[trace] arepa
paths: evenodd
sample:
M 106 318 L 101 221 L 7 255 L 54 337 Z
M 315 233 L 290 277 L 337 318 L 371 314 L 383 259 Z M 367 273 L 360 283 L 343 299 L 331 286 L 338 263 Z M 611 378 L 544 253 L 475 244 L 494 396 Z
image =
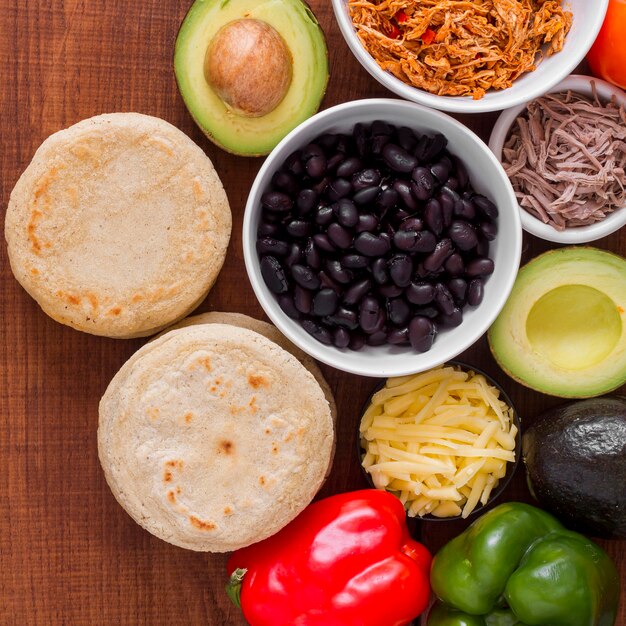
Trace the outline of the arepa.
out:
M 334 444 L 333 420 L 328 402 L 315 378 L 295 357 L 255 331 L 223 324 L 203 324 L 170 331 L 141 348 L 117 373 L 101 400 L 98 434 L 99 455 L 108 484 L 117 500 L 136 522 L 160 538 L 182 547 L 200 551 L 222 552 L 233 550 L 264 539 L 278 531 L 308 505 L 325 479 Z
M 48 315 L 60 322 L 89 333 L 113 337 L 132 337 L 152 334 L 190 313 L 205 297 L 222 267 L 231 231 L 231 215 L 226 194 L 209 158 L 184 133 L 161 119 L 135 113 L 115 113 L 93 117 L 52 135 L 42 144 L 12 192 L 6 216 L 5 229 L 10 264 L 17 279 Z

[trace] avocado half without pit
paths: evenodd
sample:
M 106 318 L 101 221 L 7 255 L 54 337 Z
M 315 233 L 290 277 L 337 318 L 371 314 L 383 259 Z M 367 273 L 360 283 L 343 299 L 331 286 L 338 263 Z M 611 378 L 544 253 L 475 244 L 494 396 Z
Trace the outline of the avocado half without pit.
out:
M 581 398 L 602 395 L 626 383 L 626 259 L 592 247 L 568 247 L 547 252 L 531 261 L 521 269 L 507 303 L 489 331 L 489 344 L 495 359 L 510 376 L 526 386 L 550 395 L 571 398 Z
M 176 41 L 174 60 L 175 75 L 182 97 L 193 118 L 210 140 L 231 153 L 247 156 L 259 156 L 269 153 L 287 133 L 318 110 L 328 82 L 328 58 L 324 35 L 309 7 L 300 0 L 196 0 L 184 20 Z

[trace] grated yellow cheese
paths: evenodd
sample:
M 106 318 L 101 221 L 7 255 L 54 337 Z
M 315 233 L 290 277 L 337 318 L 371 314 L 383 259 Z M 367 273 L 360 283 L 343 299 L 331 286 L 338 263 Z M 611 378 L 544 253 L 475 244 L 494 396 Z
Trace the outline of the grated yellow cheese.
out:
M 492 492 L 506 473 L 507 463 L 514 462 L 517 429 L 513 422 L 513 409 L 499 398 L 499 390 L 491 385 L 482 375 L 447 365 L 416 375 L 389 379 L 384 388 L 373 395 L 371 403 L 362 418 L 360 428 L 362 448 L 366 451 L 361 462 L 377 487 L 397 494 L 410 516 L 434 515 L 439 517 L 468 516 L 479 503 L 486 504 Z

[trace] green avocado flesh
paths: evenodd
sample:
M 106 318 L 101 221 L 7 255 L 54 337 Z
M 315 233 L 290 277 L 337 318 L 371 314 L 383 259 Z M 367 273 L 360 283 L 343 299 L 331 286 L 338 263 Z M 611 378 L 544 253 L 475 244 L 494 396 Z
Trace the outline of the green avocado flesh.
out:
M 570 247 L 548 252 L 534 259 L 521 269 L 506 305 L 489 331 L 489 342 L 494 357 L 508 374 L 523 384 L 546 394 L 564 397 L 591 397 L 613 390 L 626 382 L 626 259 L 594 248 L 586 247 Z
M 180 29 L 176 42 L 174 60 L 175 75 L 182 97 L 193 118 L 210 140 L 231 153 L 247 156 L 259 156 L 269 153 L 287 133 L 318 110 L 328 82 L 328 58 L 324 35 L 310 9 L 300 0 L 195 0 Z M 207 50 L 214 37 L 223 26 L 242 19 L 252 19 L 267 23 L 280 35 L 293 62 L 291 80 L 285 96 L 273 110 L 259 117 L 250 117 L 240 114 L 224 102 L 206 80 L 204 68 Z

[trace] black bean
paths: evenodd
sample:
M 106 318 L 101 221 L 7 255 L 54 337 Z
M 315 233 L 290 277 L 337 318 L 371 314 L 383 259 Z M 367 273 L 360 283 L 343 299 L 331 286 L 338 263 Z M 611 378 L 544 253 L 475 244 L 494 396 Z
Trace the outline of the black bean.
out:
M 448 289 L 454 298 L 456 303 L 465 303 L 466 299 L 466 295 L 468 286 L 467 282 L 461 278 L 453 278 L 447 281 L 446 285 Z
M 297 178 L 290 172 L 286 170 L 278 170 L 272 178 L 272 183 L 274 187 L 291 195 L 296 195 L 300 188 Z
M 376 120 L 372 122 L 371 128 L 371 132 L 372 136 L 391 136 L 395 129 L 396 128 L 391 126 L 386 122 L 382 120 Z
M 369 144 L 367 135 L 365 125 L 361 123 L 356 123 L 352 133 L 357 150 L 360 157 L 364 157 L 369 151 Z
M 433 301 L 435 294 L 435 289 L 432 284 L 424 282 L 417 282 L 419 283 L 412 282 L 405 291 L 405 298 L 410 302 L 417 305 L 424 305 Z
M 336 173 L 338 177 L 348 178 L 357 172 L 362 169 L 362 160 L 355 156 L 351 156 L 346 158 L 337 168 Z
M 362 269 L 368 266 L 370 261 L 368 257 L 362 255 L 354 254 L 346 254 L 341 259 L 341 265 L 346 268 L 353 269 Z
M 453 176 L 450 176 L 446 182 L 446 186 L 451 190 L 456 191 L 454 192 L 462 191 L 459 182 L 457 178 Z
M 292 297 L 287 293 L 283 293 L 278 296 L 278 303 L 282 311 L 289 317 L 293 319 L 300 319 L 300 314 L 295 305 Z
M 285 272 L 279 261 L 273 256 L 268 255 L 261 258 L 260 265 L 261 273 L 265 283 L 272 292 L 278 294 L 285 293 L 288 289 L 288 284 Z
M 371 151 L 372 155 L 376 156 L 380 156 L 384 147 L 391 140 L 390 136 L 386 135 L 382 135 L 373 135 L 371 139 Z
M 457 277 L 463 275 L 465 270 L 464 263 L 461 255 L 455 252 L 447 258 L 444 264 L 444 268 L 447 273 L 452 277 Z
M 388 211 L 392 209 L 397 205 L 399 198 L 398 192 L 391 188 L 386 188 L 381 191 L 375 201 L 376 206 L 379 210 L 384 211 Z
M 414 156 L 415 155 L 419 162 L 425 162 L 425 155 L 431 140 L 428 135 L 422 135 L 418 137 L 417 143 L 413 151 Z
M 386 259 L 381 257 L 376 259 L 371 266 L 371 272 L 374 279 L 379 285 L 385 284 L 389 282 L 389 275 L 387 263 Z
M 377 346 L 384 345 L 387 341 L 387 333 L 383 330 L 378 330 L 367 336 L 366 341 L 367 345 L 373 346 Z
M 423 265 L 425 270 L 431 272 L 435 272 L 440 269 L 444 262 L 454 251 L 451 240 L 446 238 L 438 242 L 433 252 L 424 260 Z
M 315 208 L 317 201 L 318 196 L 314 190 L 306 188 L 308 189 L 302 189 L 298 194 L 296 200 L 296 205 L 299 215 L 306 215 Z
M 477 258 L 466 264 L 466 275 L 471 278 L 486 276 L 491 274 L 494 270 L 494 262 L 490 258 L 481 258 Z
M 430 143 L 427 151 L 424 157 L 426 161 L 432 161 L 441 154 L 446 147 L 448 142 L 447 138 L 441 133 L 434 134 Z
M 290 196 L 280 191 L 268 191 L 261 196 L 261 202 L 263 207 L 271 211 L 284 213 L 290 211 L 293 206 L 293 202 Z
M 353 175 L 351 180 L 352 188 L 357 191 L 374 186 L 377 187 L 380 183 L 382 179 L 379 170 L 372 168 L 368 168 L 360 171 Z
M 377 236 L 367 232 L 362 232 L 354 239 L 354 248 L 360 253 L 367 256 L 374 257 L 382 256 L 388 252 L 390 248 L 389 240 L 385 238 L 381 235 Z
M 371 279 L 365 278 L 354 283 L 345 293 L 342 300 L 345 304 L 352 305 L 356 304 L 371 290 L 372 284 Z
M 433 176 L 427 168 L 419 166 L 412 169 L 412 178 L 411 189 L 414 196 L 417 200 L 425 201 L 432 197 L 434 191 L 435 183 Z
M 312 185 L 311 184 L 311 188 L 320 196 L 325 193 L 328 188 L 331 181 L 330 177 L 326 176 L 319 181 Z
M 461 217 L 467 220 L 474 220 L 476 212 L 473 203 L 469 199 L 461 198 L 455 202 L 454 211 L 455 216 Z
M 328 345 L 332 345 L 332 336 L 329 330 L 314 321 L 309 319 L 302 320 L 302 326 L 306 332 L 322 343 Z
M 388 318 L 393 324 L 402 325 L 408 322 L 411 315 L 411 308 L 403 298 L 394 298 L 392 299 L 388 299 L 386 305 Z
M 288 254 L 284 262 L 286 266 L 291 268 L 295 264 L 301 262 L 302 256 L 302 249 L 300 245 L 296 243 L 292 243 Z
M 295 238 L 300 238 L 307 237 L 311 232 L 311 225 L 308 221 L 300 220 L 291 220 L 287 225 L 286 229 L 289 235 Z
M 378 326 L 380 322 L 380 306 L 376 298 L 369 296 L 362 299 L 359 308 L 359 324 L 362 330 L 367 333 L 371 333 L 379 329 Z
M 497 225 L 492 222 L 482 222 L 479 224 L 479 228 L 484 237 L 488 241 L 493 241 L 497 234 Z
M 349 195 L 352 190 L 352 186 L 348 180 L 344 178 L 337 178 L 331 181 L 326 190 L 327 197 L 332 201 L 336 201 L 340 199 Z
M 334 330 L 332 335 L 333 339 L 333 344 L 337 347 L 342 349 L 348 347 L 351 338 L 350 334 L 346 329 L 339 327 Z
M 437 319 L 440 324 L 450 327 L 455 327 L 461 324 L 463 319 L 463 315 L 462 311 L 459 307 L 455 307 L 451 314 L 444 314 L 440 315 Z
M 448 235 L 457 248 L 463 251 L 467 251 L 477 246 L 478 238 L 474 227 L 469 223 L 463 220 L 453 220 L 448 231 Z
M 420 316 L 416 316 L 411 321 L 409 325 L 409 338 L 412 348 L 419 352 L 426 352 L 432 347 L 436 334 L 436 326 L 430 319 Z
M 360 214 L 358 218 L 358 222 L 355 230 L 357 233 L 366 232 L 371 232 L 376 230 L 378 226 L 378 220 L 374 215 L 370 214 Z
M 440 191 L 442 197 L 447 196 L 452 202 L 452 208 L 457 203 L 455 202 L 461 198 L 461 197 L 457 192 L 445 184 Z M 439 201 L 443 201 L 441 197 Z
M 424 208 L 424 220 L 428 228 L 436 235 L 440 235 L 443 229 L 443 215 L 441 205 L 437 199 L 431 197 L 427 202 Z
M 335 252 L 336 249 L 331 242 L 327 235 L 319 233 L 315 235 L 314 234 L 313 239 L 317 247 L 327 252 Z
M 307 266 L 299 264 L 294 264 L 291 268 L 291 274 L 295 282 L 303 288 L 311 290 L 317 290 L 320 286 L 320 282 L 318 277 L 314 270 L 313 270 Z
M 304 174 L 304 166 L 301 160 L 301 151 L 299 150 L 293 153 L 286 159 L 285 163 L 285 167 L 294 175 L 299 178 Z
M 311 312 L 312 307 L 313 293 L 309 290 L 296 285 L 294 289 L 294 301 L 295 307 L 300 313 L 307 314 Z
M 330 240 L 337 248 L 346 249 L 350 247 L 352 243 L 352 237 L 351 233 L 338 223 L 333 223 L 328 226 L 327 235 Z
M 351 350 L 357 351 L 362 349 L 366 343 L 366 336 L 361 333 L 352 333 L 350 339 L 348 347 Z
M 417 202 L 411 193 L 411 188 L 410 184 L 406 181 L 402 180 L 397 180 L 393 182 L 392 187 L 398 194 L 401 200 L 408 209 L 415 212 L 418 208 Z
M 398 144 L 405 150 L 411 153 L 417 144 L 417 140 L 414 133 L 410 128 L 406 127 L 401 127 L 397 129 L 396 133 Z
M 284 256 L 288 254 L 289 250 L 289 246 L 286 242 L 274 239 L 270 237 L 264 237 L 257 240 L 256 245 L 256 250 L 259 255 L 269 254 L 273 256 Z
M 385 298 L 396 298 L 400 296 L 404 291 L 404 289 L 392 283 L 384 285 L 379 285 L 377 288 L 378 293 Z
M 460 187 L 464 189 L 468 186 L 469 176 L 466 167 L 463 162 L 457 157 L 453 155 L 453 161 L 457 179 L 458 179 Z
M 435 302 L 440 311 L 445 315 L 450 315 L 454 309 L 455 305 L 453 296 L 446 286 L 441 283 L 437 283 L 435 286 Z
M 327 163 L 326 172 L 330 174 L 336 172 L 337 167 L 344 161 L 345 156 L 341 153 L 336 153 L 327 159 Z
M 338 134 L 337 137 L 338 141 L 335 147 L 336 150 L 345 154 L 349 152 L 353 151 L 352 136 L 343 134 Z
M 366 205 L 371 203 L 375 201 L 381 190 L 379 186 L 372 186 L 360 190 L 353 195 L 353 201 L 358 205 Z
M 339 136 L 334 133 L 327 133 L 322 135 L 316 139 L 316 143 L 320 146 L 327 152 L 331 152 L 336 149 L 339 141 Z
M 338 260 L 331 260 L 326 260 L 326 270 L 331 278 L 338 283 L 343 285 L 348 284 L 353 280 L 353 274 L 350 270 L 343 268 Z
M 346 198 L 339 200 L 334 209 L 338 222 L 343 226 L 350 228 L 352 228 L 358 224 L 359 218 L 359 214 L 358 210 L 353 202 Z
M 476 306 L 480 304 L 483 300 L 484 290 L 483 281 L 479 278 L 475 278 L 469 282 L 467 293 L 467 300 L 468 304 L 472 306 Z
M 390 277 L 395 284 L 400 287 L 406 287 L 410 285 L 411 281 L 411 277 L 413 270 L 413 264 L 412 260 L 409 256 L 401 254 L 402 255 L 397 255 L 391 258 L 388 263 Z
M 410 152 L 395 144 L 391 143 L 387 143 L 382 150 L 382 157 L 386 164 L 394 171 L 404 173 L 408 173 L 412 171 L 418 163 L 417 159 Z
M 448 157 L 444 157 L 431 166 L 430 170 L 432 175 L 441 183 L 445 183 L 449 176 L 452 165 L 450 160 Z
M 406 230 L 421 231 L 423 228 L 423 222 L 420 218 L 414 217 L 409 217 L 401 221 L 399 228 L 401 230 Z
M 478 241 L 478 243 L 474 251 L 477 256 L 482 257 L 487 257 L 489 253 L 489 242 L 485 238 L 481 236 Z
M 408 326 L 404 326 L 404 327 L 393 329 L 387 332 L 387 342 L 393 345 L 409 345 L 409 330 Z
M 474 205 L 479 212 L 486 218 L 493 221 L 498 217 L 498 210 L 495 204 L 490 200 L 484 196 L 476 193 L 472 200 Z
M 394 235 L 393 240 L 395 246 L 401 250 L 411 252 L 432 252 L 435 248 L 437 240 L 433 233 L 429 231 L 398 230 Z
M 325 318 L 324 317 L 324 322 L 331 325 L 353 330 L 358 327 L 358 316 L 356 311 L 340 306 L 334 314 Z
M 318 273 L 318 277 L 320 281 L 321 286 L 333 289 L 338 294 L 342 293 L 343 289 L 340 285 L 329 276 L 328 273 L 323 270 Z
M 329 288 L 324 288 L 317 292 L 313 298 L 313 314 L 321 317 L 331 315 L 336 311 L 338 302 L 338 297 L 335 291 Z
M 326 172 L 327 162 L 323 151 L 321 147 L 315 144 L 310 144 L 302 151 L 302 159 L 306 173 L 313 178 L 321 178 Z
M 334 218 L 334 214 L 333 209 L 329 206 L 322 205 L 317 208 L 316 213 L 315 221 L 318 225 L 322 226 L 330 224 Z
M 272 223 L 264 221 L 259 223 L 257 231 L 257 237 L 263 237 L 267 236 L 272 237 L 279 233 L 281 227 L 276 223 Z
M 307 264 L 314 269 L 319 270 L 322 264 L 322 258 L 320 253 L 317 247 L 316 247 L 313 239 L 309 239 L 305 247 L 304 252 L 304 257 Z
M 428 306 L 418 307 L 414 312 L 416 316 L 426 317 L 430 319 L 434 319 L 440 316 L 440 310 L 433 305 Z

